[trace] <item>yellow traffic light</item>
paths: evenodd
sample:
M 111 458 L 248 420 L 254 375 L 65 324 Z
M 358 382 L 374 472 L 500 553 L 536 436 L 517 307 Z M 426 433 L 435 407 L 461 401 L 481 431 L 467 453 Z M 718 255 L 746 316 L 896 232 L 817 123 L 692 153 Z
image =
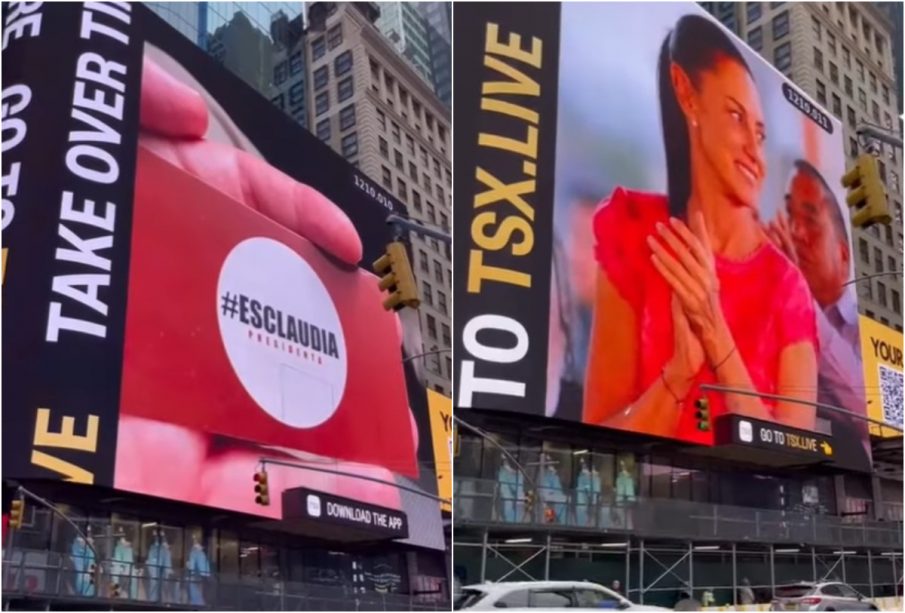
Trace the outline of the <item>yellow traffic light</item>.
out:
M 255 490 L 255 502 L 260 505 L 267 506 L 270 502 L 269 493 L 268 476 L 266 470 L 260 470 L 254 474 Z
M 867 227 L 875 223 L 889 224 L 891 220 L 886 192 L 879 171 L 878 160 L 871 154 L 862 154 L 856 159 L 855 164 L 842 178 L 842 185 L 849 190 L 846 200 L 847 205 L 853 209 L 852 218 L 852 224 L 856 227 Z
M 21 498 L 17 498 L 11 502 L 9 518 L 9 524 L 10 528 L 15 529 L 21 528 L 23 521 L 25 506 L 24 500 Z
M 695 402 L 695 414 L 698 430 L 703 431 L 709 431 L 711 427 L 710 420 L 710 408 L 708 399 L 704 397 L 700 397 Z
M 414 275 L 408 257 L 404 243 L 397 240 L 388 244 L 385 255 L 375 261 L 373 266 L 374 270 L 381 278 L 379 284 L 380 290 L 389 291 L 390 296 L 383 302 L 384 309 L 397 311 L 405 307 L 418 308 L 420 300 Z

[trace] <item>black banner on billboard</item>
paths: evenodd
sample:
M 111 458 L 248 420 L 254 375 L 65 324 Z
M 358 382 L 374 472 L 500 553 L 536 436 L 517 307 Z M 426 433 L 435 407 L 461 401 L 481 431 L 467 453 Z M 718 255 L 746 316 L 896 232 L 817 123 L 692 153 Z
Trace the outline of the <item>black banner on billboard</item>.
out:
M 116 438 L 130 246 L 131 208 L 136 154 L 141 45 L 135 36 L 134 5 L 97 3 L 54 5 L 43 3 L 4 3 L 3 8 L 3 274 L 3 407 L 4 475 L 57 478 L 78 482 L 111 485 Z
M 456 327 L 455 406 L 465 408 L 508 409 L 543 414 L 545 390 L 555 156 L 560 5 L 532 3 L 531 10 L 513 10 L 509 4 L 485 3 L 456 6 L 455 119 L 455 191 L 457 198 L 455 221 L 456 276 L 454 285 Z
M 835 449 L 832 437 L 818 433 L 796 429 L 773 422 L 768 422 L 737 415 L 725 415 L 716 420 L 715 446 L 733 445 L 790 454 L 817 460 L 847 463 L 844 458 L 840 460 L 837 449 Z
M 356 540 L 371 538 L 406 538 L 408 534 L 408 524 L 405 512 L 359 502 L 359 501 L 305 488 L 294 488 L 283 493 L 284 520 L 294 520 L 313 525 L 322 535 L 327 525 L 334 525 L 358 536 Z

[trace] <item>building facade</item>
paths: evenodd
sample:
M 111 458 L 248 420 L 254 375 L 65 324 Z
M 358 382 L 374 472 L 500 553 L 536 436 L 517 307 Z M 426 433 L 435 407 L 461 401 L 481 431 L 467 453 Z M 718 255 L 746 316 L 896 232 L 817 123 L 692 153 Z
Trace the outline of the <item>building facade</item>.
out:
M 375 26 L 376 7 L 369 3 L 313 3 L 309 11 L 308 45 L 311 125 L 316 135 L 358 167 L 376 183 L 405 203 L 411 219 L 449 233 L 451 216 L 451 149 L 450 116 L 427 82 L 416 73 Z M 411 234 L 413 265 L 421 291 L 422 301 L 418 313 L 424 358 L 424 378 L 428 386 L 446 395 L 450 393 L 451 355 L 447 350 L 451 345 L 451 254 L 449 246 L 433 238 L 425 238 Z
M 901 44 L 901 6 L 896 26 L 893 13 L 876 8 L 878 3 L 861 3 L 709 2 L 702 5 L 843 123 L 848 164 L 866 150 L 856 135 L 856 127 L 867 122 L 902 136 L 901 121 L 898 117 L 901 90 L 895 44 Z M 857 277 L 899 272 L 858 282 L 860 313 L 902 332 L 903 327 L 902 302 L 903 298 L 902 269 L 903 231 L 902 150 L 886 145 L 880 145 L 880 173 L 886 185 L 893 222 L 888 225 L 875 225 L 867 229 L 853 228 L 852 256 Z
M 451 87 L 451 13 L 452 7 L 451 3 L 437 2 L 420 2 L 415 5 L 426 23 L 431 61 L 432 79 L 435 91 L 437 95 L 447 108 L 451 107 L 452 92 Z

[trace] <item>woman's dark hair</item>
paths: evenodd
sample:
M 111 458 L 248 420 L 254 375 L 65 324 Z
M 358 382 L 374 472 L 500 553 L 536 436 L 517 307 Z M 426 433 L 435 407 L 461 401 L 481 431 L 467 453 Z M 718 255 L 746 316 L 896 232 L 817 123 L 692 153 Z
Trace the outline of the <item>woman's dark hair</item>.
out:
M 750 73 L 750 67 L 729 37 L 717 24 L 708 18 L 696 15 L 685 15 L 679 19 L 671 33 L 665 39 L 661 47 L 658 68 L 660 107 L 667 166 L 669 212 L 674 216 L 684 216 L 691 188 L 690 143 L 686 119 L 679 105 L 670 74 L 671 63 L 675 63 L 687 73 L 693 84 L 697 87 L 701 73 L 713 68 L 719 59 L 730 59 L 736 61 Z

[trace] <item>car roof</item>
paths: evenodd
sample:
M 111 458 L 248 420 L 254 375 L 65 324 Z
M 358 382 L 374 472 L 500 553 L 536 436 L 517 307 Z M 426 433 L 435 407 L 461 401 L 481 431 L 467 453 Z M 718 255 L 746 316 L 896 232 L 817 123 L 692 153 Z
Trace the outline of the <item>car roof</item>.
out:
M 470 589 L 477 590 L 489 593 L 493 592 L 508 591 L 515 589 L 545 589 L 578 588 L 600 589 L 605 587 L 598 584 L 585 581 L 515 581 L 513 582 L 503 582 L 475 584 L 465 586 L 461 589 Z

